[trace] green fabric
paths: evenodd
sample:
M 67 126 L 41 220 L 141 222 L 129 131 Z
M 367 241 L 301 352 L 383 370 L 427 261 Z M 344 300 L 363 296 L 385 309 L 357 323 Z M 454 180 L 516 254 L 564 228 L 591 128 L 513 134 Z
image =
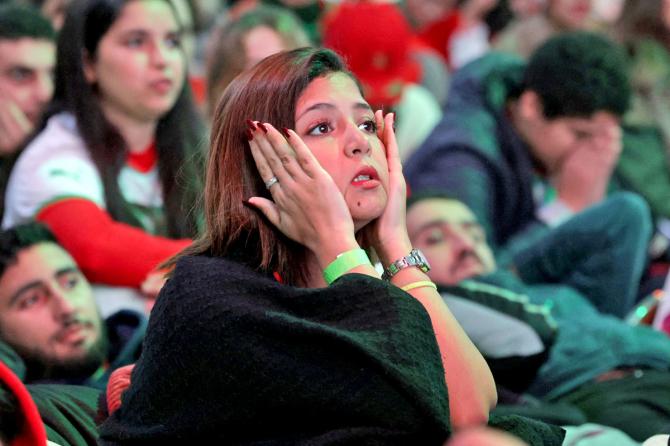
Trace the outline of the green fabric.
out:
M 623 119 L 623 148 L 613 179 L 617 186 L 639 193 L 647 200 L 654 214 L 658 217 L 670 218 L 670 174 L 668 160 L 668 141 L 670 141 L 670 54 L 664 46 L 651 39 L 635 39 L 625 43 L 632 60 L 631 83 L 633 90 L 631 107 Z
M 480 304 L 522 321 L 530 325 L 544 343 L 553 344 L 557 330 L 557 325 L 548 307 L 531 303 L 528 296 L 501 288 L 493 285 L 470 280 L 464 280 L 457 285 L 448 287 L 443 285 L 439 287 L 440 292 L 444 291 Z
M 23 381 L 26 375 L 26 369 L 25 364 L 15 351 L 7 344 L 4 341 L 0 340 L 0 361 L 4 362 L 14 373 L 19 379 Z
M 541 368 L 535 381 L 527 391 L 534 396 L 553 400 L 567 393 L 571 392 L 605 372 L 624 366 L 642 366 L 667 371 L 670 367 L 670 342 L 662 333 L 645 326 L 631 327 L 617 318 L 599 313 L 588 300 L 573 289 L 565 286 L 550 284 L 526 285 L 508 271 L 499 270 L 493 274 L 478 278 L 477 281 L 495 285 L 510 292 L 519 293 L 529 298 L 530 302 L 550 308 L 559 328 L 548 359 Z
M 648 203 L 653 214 L 657 217 L 670 218 L 670 171 L 667 158 L 666 147 L 660 132 L 656 127 L 648 126 L 636 126 L 624 125 L 623 130 L 623 149 L 612 180 L 618 187 L 636 192 L 643 196 Z
M 48 439 L 62 446 L 71 446 L 96 445 L 98 436 L 95 420 L 101 391 L 96 389 L 80 386 L 46 384 L 44 385 L 27 385 L 28 389 L 37 406 L 47 431 Z
M 571 404 L 581 409 L 587 417 L 589 421 L 618 428 L 625 432 L 637 441 L 643 441 L 654 434 L 670 432 L 670 374 L 666 371 L 641 370 L 622 378 L 585 385 L 579 389 L 559 399 L 558 401 Z
M 101 445 L 152 445 L 181 439 L 212 444 L 404 444 L 441 445 L 449 435 L 449 403 L 440 354 L 428 315 L 420 303 L 400 289 L 378 279 L 356 274 L 345 275 L 326 288 L 305 289 L 282 285 L 236 260 L 188 255 L 179 260 L 172 277 L 163 288 L 153 310 L 142 355 L 133 372 L 132 383 L 124 395 L 123 405 L 101 426 Z M 497 419 L 491 421 L 534 444 L 561 444 L 562 430 L 516 417 Z

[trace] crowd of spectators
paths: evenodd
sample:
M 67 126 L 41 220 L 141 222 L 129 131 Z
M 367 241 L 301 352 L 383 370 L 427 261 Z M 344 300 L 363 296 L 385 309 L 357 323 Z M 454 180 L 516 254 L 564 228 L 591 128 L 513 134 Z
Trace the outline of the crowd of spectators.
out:
M 670 266 L 670 0 L 0 0 L 0 445 L 135 445 L 210 440 L 223 444 L 314 444 L 633 445 L 670 432 L 670 298 L 663 293 Z

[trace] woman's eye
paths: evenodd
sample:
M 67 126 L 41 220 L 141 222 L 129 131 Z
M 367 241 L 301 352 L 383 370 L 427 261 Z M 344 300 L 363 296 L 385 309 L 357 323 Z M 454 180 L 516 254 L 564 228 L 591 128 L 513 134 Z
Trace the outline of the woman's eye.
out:
M 131 48 L 138 48 L 142 46 L 144 42 L 144 38 L 140 36 L 134 36 L 136 37 L 131 37 L 126 40 L 126 46 L 130 47 Z
M 377 130 L 377 126 L 374 120 L 367 120 L 366 121 L 359 125 L 359 128 L 369 133 L 376 133 Z
M 322 135 L 328 133 L 333 130 L 332 129 L 330 125 L 330 124 L 324 122 L 316 125 L 307 133 L 310 135 Z
M 165 40 L 166 40 L 166 46 L 169 48 L 177 48 L 181 47 L 181 37 L 177 34 L 172 34 L 168 36 L 167 36 Z

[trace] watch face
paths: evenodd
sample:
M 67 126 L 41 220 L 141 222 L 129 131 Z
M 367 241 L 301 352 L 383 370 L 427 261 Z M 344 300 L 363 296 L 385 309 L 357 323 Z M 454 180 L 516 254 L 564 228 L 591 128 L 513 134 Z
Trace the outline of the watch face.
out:
M 415 260 L 415 265 L 419 266 L 422 271 L 426 272 L 430 270 L 430 266 L 428 261 L 427 259 L 420 250 L 416 249 L 414 250 L 413 251 L 413 257 Z

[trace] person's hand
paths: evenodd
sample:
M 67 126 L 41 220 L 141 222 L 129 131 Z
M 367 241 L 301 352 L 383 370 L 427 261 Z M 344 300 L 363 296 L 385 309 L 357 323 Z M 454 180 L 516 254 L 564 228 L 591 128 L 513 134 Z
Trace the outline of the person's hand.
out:
M 621 130 L 618 124 L 611 123 L 602 123 L 594 128 L 593 132 L 579 143 L 578 147 L 566 157 L 559 169 L 552 179 L 557 191 L 558 198 L 574 211 L 578 212 L 602 200 L 605 196 L 612 172 L 617 162 L 622 148 L 621 141 Z
M 12 100 L 4 99 L 0 99 L 0 156 L 4 157 L 13 154 L 25 140 L 33 129 L 33 125 L 30 121 L 20 109 Z
M 283 234 L 311 250 L 316 256 L 323 269 L 339 254 L 358 247 L 354 234 L 354 226 L 352 218 L 343 196 L 330 176 L 323 168 L 295 131 L 286 129 L 287 139 L 269 123 L 258 123 L 249 134 L 251 151 L 260 175 L 266 185 L 274 177 L 278 181 L 268 187 L 273 200 L 260 197 L 252 197 L 247 201 L 262 212 Z
M 143 295 L 151 299 L 155 299 L 164 285 L 167 279 L 166 275 L 167 271 L 163 270 L 159 270 L 157 271 L 153 271 L 148 274 L 145 279 L 140 285 L 140 289 Z
M 365 240 L 374 248 L 385 266 L 410 252 L 411 246 L 407 232 L 406 221 L 406 182 L 402 172 L 402 166 L 393 127 L 395 116 L 392 112 L 383 117 L 382 111 L 377 111 L 375 115 L 379 137 L 385 147 L 389 174 L 389 183 L 387 193 L 388 199 L 387 204 L 381 216 L 364 229 Z

